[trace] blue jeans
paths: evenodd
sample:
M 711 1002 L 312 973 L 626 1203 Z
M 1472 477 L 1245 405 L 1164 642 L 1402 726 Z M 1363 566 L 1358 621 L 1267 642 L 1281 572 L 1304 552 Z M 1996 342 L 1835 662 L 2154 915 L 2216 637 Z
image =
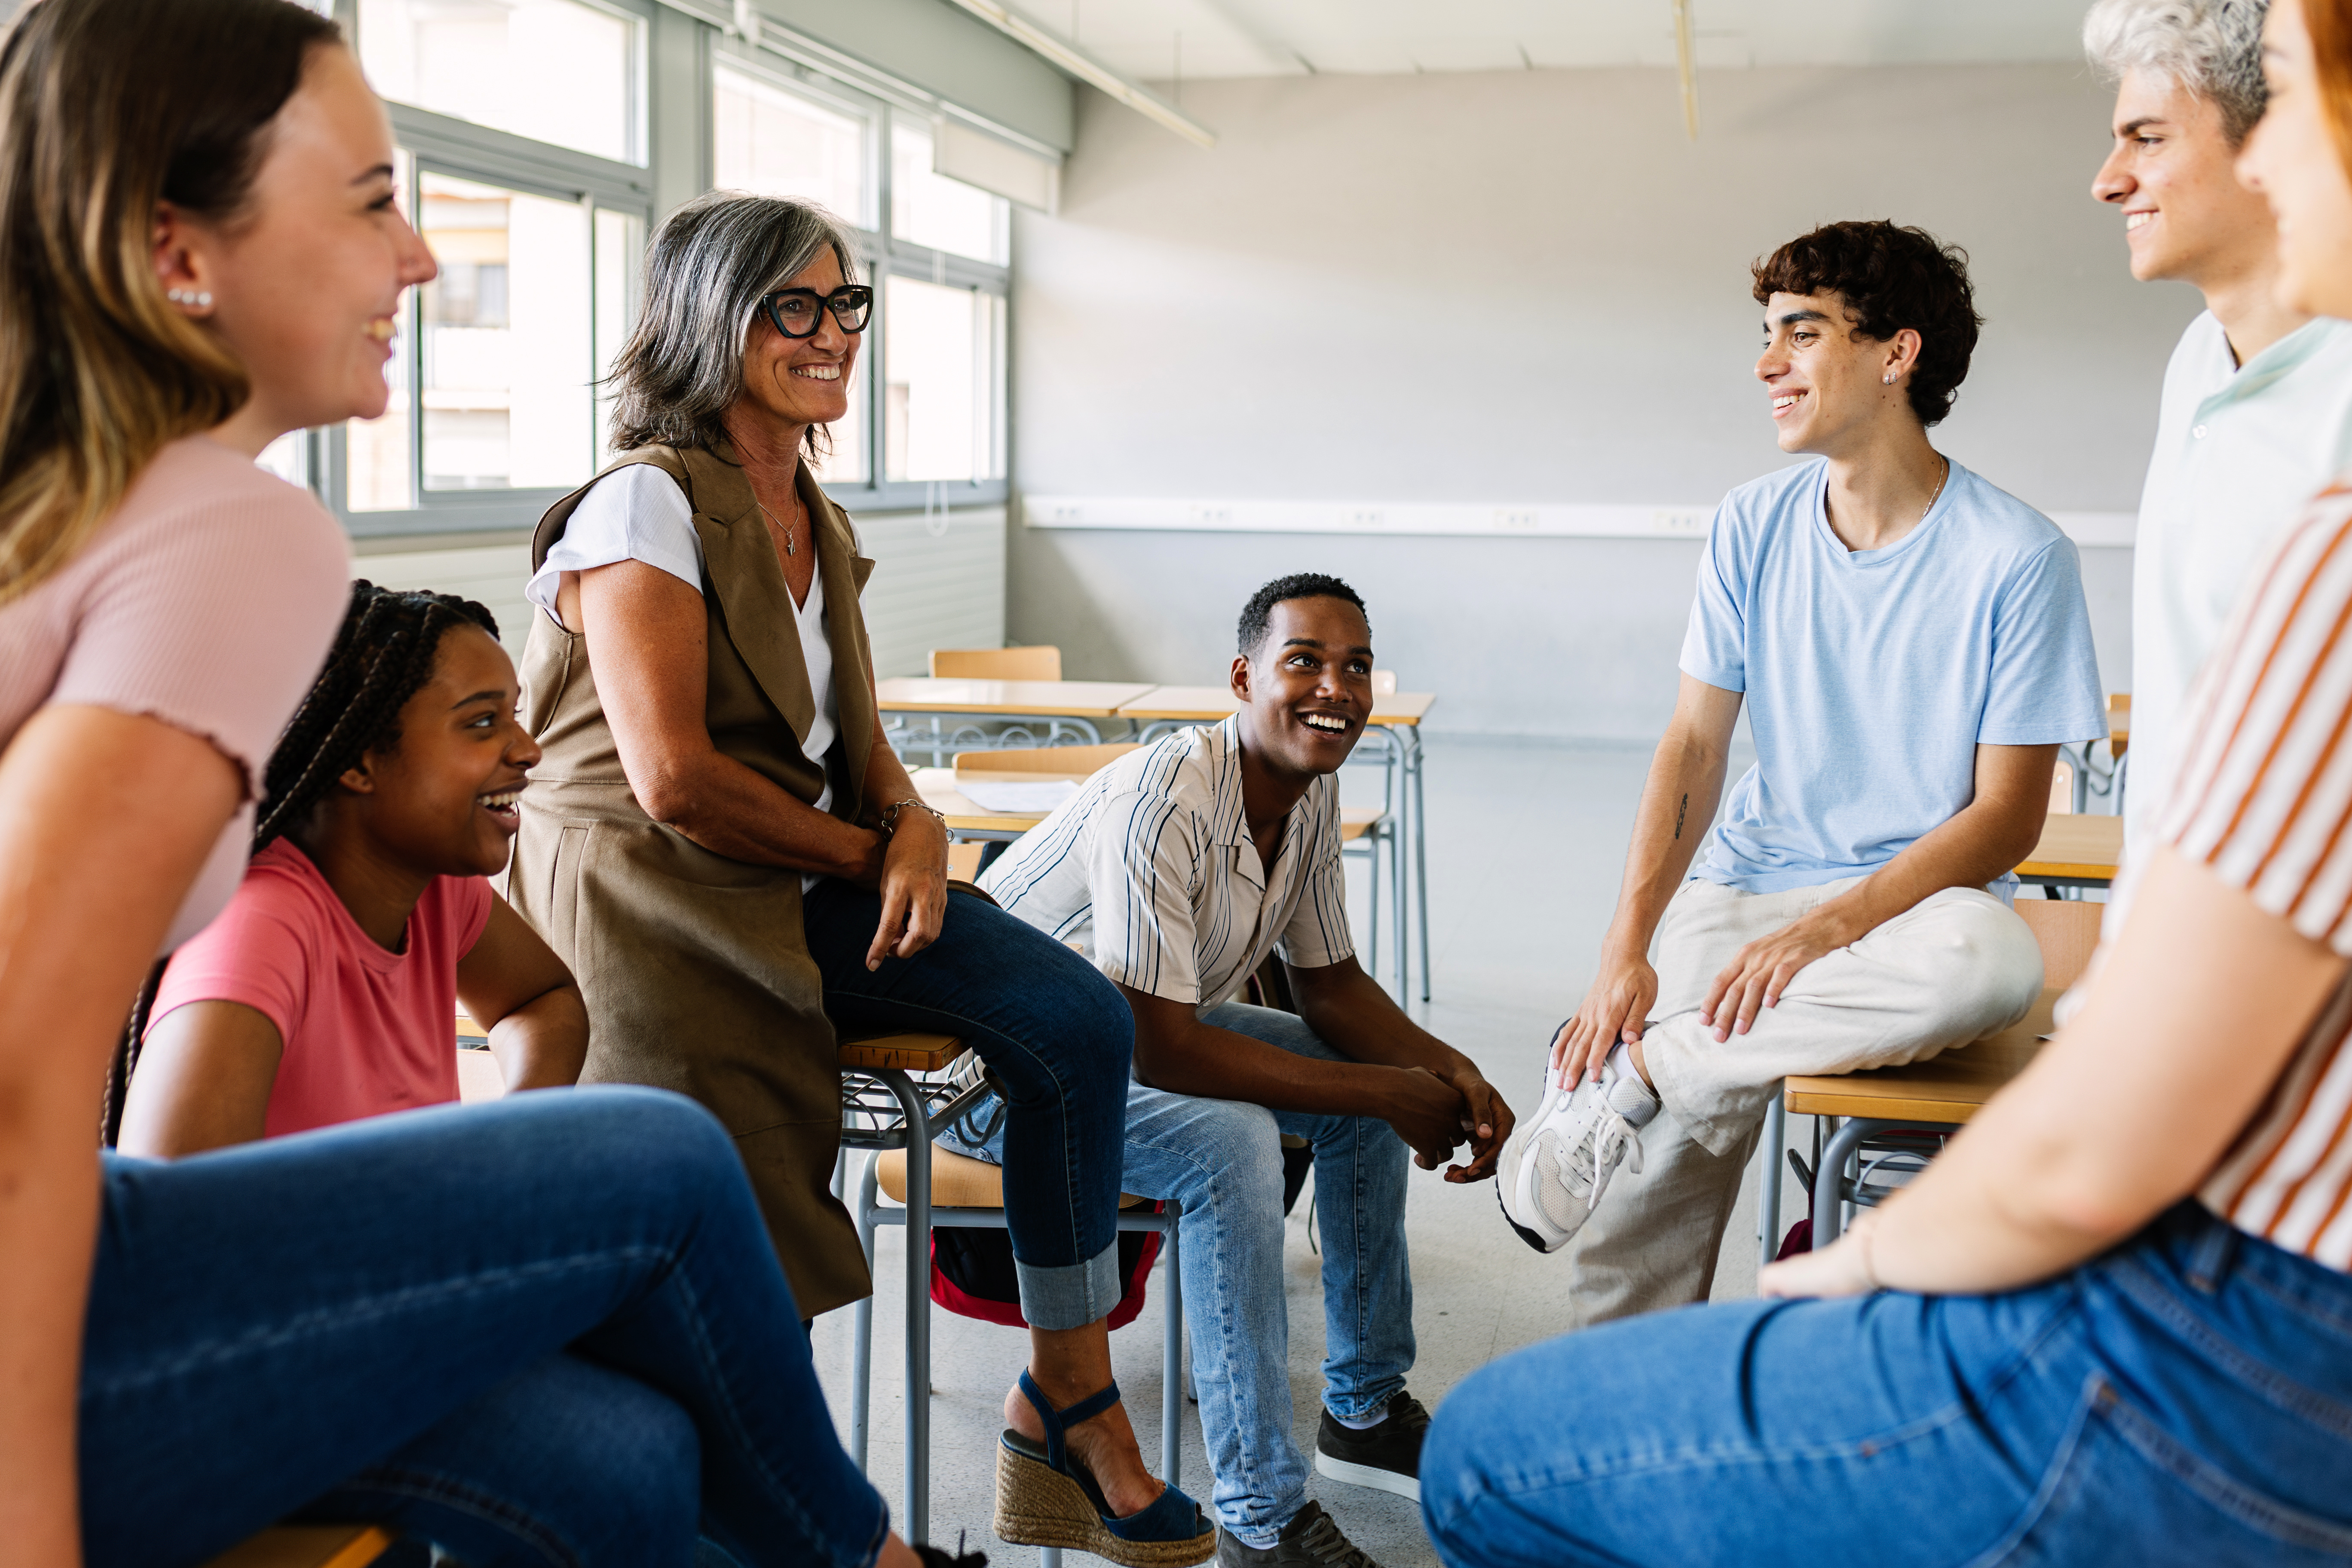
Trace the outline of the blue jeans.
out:
M 1447 1564 L 1803 1564 L 1805 1568 L 2127 1563 L 2137 1568 L 2247 1563 L 2290 1568 L 2352 1560 L 2352 1278 L 2241 1234 L 2192 1202 L 2181 1204 L 2125 1246 L 2045 1285 L 1997 1296 L 1935 1298 L 1892 1292 L 1832 1301 L 1748 1302 L 1675 1310 L 1565 1336 L 1493 1363 L 1461 1385 L 1436 1414 L 1421 1465 L 1424 1523 Z
M 1255 1104 L 1174 1094 L 1134 1084 L 1128 1092 L 1123 1187 L 1135 1195 L 1180 1202 L 1182 1286 L 1204 1436 L 1216 1479 L 1213 1504 L 1222 1527 L 1251 1545 L 1266 1547 L 1304 1504 L 1307 1466 L 1293 1437 L 1284 1269 L 1282 1133 L 1306 1137 L 1313 1149 L 1326 1321 L 1325 1405 L 1350 1418 L 1372 1415 L 1402 1387 L 1416 1353 L 1403 1219 L 1409 1150 L 1390 1124 L 1373 1118 L 1272 1111 Z M 1202 1021 L 1307 1057 L 1346 1060 L 1293 1014 L 1229 1002 L 1202 1011 Z
M 79 1443 L 86 1561 L 95 1568 L 195 1564 L 284 1516 L 380 1522 L 440 1545 L 473 1568 L 552 1564 L 688 1568 L 699 1530 L 743 1564 L 869 1565 L 887 1529 L 887 1508 L 838 1446 L 792 1299 L 730 1139 L 711 1117 L 683 1098 L 648 1089 L 601 1088 L 521 1095 L 492 1106 L 419 1110 L 165 1163 L 108 1156 L 81 1379 Z
M 1076 952 L 979 897 L 951 895 L 940 937 L 912 959 L 887 958 L 871 973 L 865 963 L 881 913 L 878 895 L 831 878 L 811 888 L 804 903 L 806 942 L 824 979 L 825 1009 L 836 1023 L 856 1033 L 923 1031 L 957 1035 L 971 1047 L 1003 1086 L 1008 1108 L 1003 1132 L 1004 1205 L 1025 1320 L 1048 1331 L 1076 1329 L 1107 1317 L 1122 1294 L 1116 1257 L 1122 1107 L 1132 1050 L 1132 1016 L 1118 989 Z

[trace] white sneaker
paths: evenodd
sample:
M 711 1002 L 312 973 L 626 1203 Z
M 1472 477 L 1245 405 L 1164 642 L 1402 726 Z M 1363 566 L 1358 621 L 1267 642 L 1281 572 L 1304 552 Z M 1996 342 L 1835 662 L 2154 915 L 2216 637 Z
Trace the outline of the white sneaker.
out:
M 1621 1163 L 1638 1173 L 1643 1168 L 1638 1131 L 1656 1115 L 1661 1101 L 1633 1069 L 1622 1044 L 1610 1052 L 1598 1084 L 1583 1078 L 1572 1090 L 1563 1089 L 1548 1068 L 1545 1095 L 1533 1113 L 1517 1123 L 1501 1155 L 1496 1181 L 1498 1200 L 1507 1221 L 1528 1245 L 1548 1255 L 1563 1247 L 1593 1211 Z

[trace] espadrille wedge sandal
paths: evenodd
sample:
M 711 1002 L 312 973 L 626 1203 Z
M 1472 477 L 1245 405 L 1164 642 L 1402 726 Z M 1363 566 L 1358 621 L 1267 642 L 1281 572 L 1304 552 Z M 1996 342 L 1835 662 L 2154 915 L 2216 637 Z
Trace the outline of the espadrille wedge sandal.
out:
M 1088 1552 L 1128 1568 L 1190 1568 L 1215 1554 L 1217 1533 L 1195 1500 L 1171 1485 L 1150 1505 L 1123 1519 L 1111 1516 L 1096 1479 L 1066 1449 L 1066 1430 L 1109 1409 L 1121 1399 L 1117 1384 L 1057 1412 L 1024 1370 L 1018 1386 L 1040 1415 L 1046 1435 L 1042 1446 L 1008 1428 L 1003 1435 L 998 1458 L 994 1531 L 1004 1542 Z

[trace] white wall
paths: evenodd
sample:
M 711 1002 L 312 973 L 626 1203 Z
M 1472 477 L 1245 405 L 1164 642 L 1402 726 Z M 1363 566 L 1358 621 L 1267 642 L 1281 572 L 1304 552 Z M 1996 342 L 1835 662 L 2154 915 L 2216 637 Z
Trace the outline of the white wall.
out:
M 1701 140 L 1685 141 L 1671 73 L 1640 69 L 1188 82 L 1183 104 L 1222 137 L 1205 153 L 1087 92 L 1059 216 L 1019 214 L 1015 252 L 1014 479 L 1024 493 L 1408 502 L 1701 504 L 1781 462 L 1751 369 L 1761 312 L 1748 296 L 1749 261 L 1820 221 L 1871 216 L 1922 225 L 1970 251 L 1986 331 L 1957 411 L 1936 437 L 1955 458 L 2046 510 L 2124 511 L 2136 506 L 2166 354 L 2198 303 L 2187 289 L 2130 280 L 2117 220 L 2085 194 L 2104 150 L 2108 92 L 2070 66 L 1703 72 Z M 1270 575 L 1311 567 L 1346 575 L 1369 598 L 1383 664 L 1443 696 L 1435 728 L 1621 738 L 1653 734 L 1667 710 L 1697 545 L 1668 542 L 1052 531 L 1012 530 L 1009 619 L 1015 640 L 1059 643 L 1074 677 L 1216 679 L 1242 598 Z M 2128 549 L 2084 551 L 2105 681 L 2128 684 Z

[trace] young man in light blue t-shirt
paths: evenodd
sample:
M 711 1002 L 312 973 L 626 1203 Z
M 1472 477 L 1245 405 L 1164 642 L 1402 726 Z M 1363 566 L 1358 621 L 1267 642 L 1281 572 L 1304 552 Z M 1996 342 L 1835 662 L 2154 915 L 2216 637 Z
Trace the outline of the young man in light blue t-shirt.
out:
M 1515 1131 L 1497 1175 L 1505 1212 L 1522 1237 L 1547 1253 L 1576 1244 L 1573 1316 L 1582 1325 L 1705 1299 L 1744 1167 L 1780 1079 L 1907 1062 L 1998 1031 L 2024 1016 L 2042 984 L 2038 945 L 2007 903 L 2011 869 L 2034 847 L 2047 807 L 2058 745 L 2104 734 L 2105 716 L 2075 548 L 2047 518 L 1935 452 L 1926 430 L 1948 413 L 1978 336 L 1964 258 L 1920 231 L 1876 222 L 1832 224 L 1788 244 L 1754 270 L 1768 342 L 1758 365 L 1783 451 L 1813 458 L 1731 491 L 1712 524 L 1683 653 L 1678 706 L 1647 776 L 1616 910 L 1591 988 L 1556 1037 L 1544 1101 Z M 1759 760 L 1724 798 L 1727 757 L 1744 700 Z

